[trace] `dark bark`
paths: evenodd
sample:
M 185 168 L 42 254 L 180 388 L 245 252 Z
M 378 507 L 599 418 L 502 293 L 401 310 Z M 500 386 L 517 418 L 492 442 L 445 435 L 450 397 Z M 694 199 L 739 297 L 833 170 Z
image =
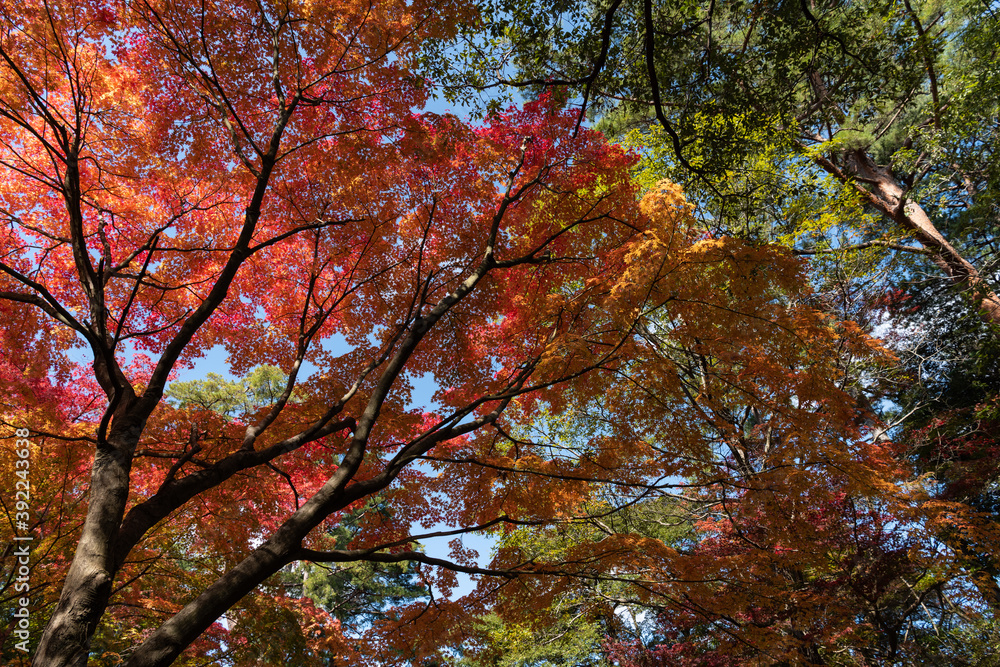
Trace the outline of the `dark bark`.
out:
M 116 570 L 114 562 L 115 539 L 127 502 L 132 456 L 146 420 L 133 417 L 115 421 L 105 446 L 98 449 L 93 464 L 87 515 L 76 552 L 65 580 L 59 602 L 44 631 L 32 663 L 38 667 L 61 665 L 83 667 L 87 663 L 91 638 L 107 606 Z

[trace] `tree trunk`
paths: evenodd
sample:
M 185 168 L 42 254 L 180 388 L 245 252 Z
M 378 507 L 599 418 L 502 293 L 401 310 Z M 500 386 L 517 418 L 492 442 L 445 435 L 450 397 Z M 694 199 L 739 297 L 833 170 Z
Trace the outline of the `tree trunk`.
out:
M 32 662 L 33 667 L 83 667 L 87 664 L 92 636 L 107 606 L 116 572 L 114 564 L 115 542 L 127 502 L 132 457 L 144 425 L 144 420 L 126 416 L 122 423 L 116 420 L 106 442 L 97 450 L 93 464 L 87 514 L 74 558 L 68 572 L 57 607 L 45 628 Z
M 933 260 L 956 286 L 971 289 L 980 306 L 980 315 L 984 321 L 1000 326 L 1000 298 L 989 286 L 975 267 L 960 254 L 941 234 L 920 205 L 907 199 L 906 193 L 889 169 L 877 165 L 864 150 L 856 150 L 849 154 L 845 162 L 846 171 L 831 172 L 842 179 L 849 175 L 856 177 L 869 188 L 859 186 L 859 190 L 866 196 L 868 203 L 892 220 L 911 232 L 918 241 L 930 252 Z M 823 159 L 818 163 L 829 171 Z

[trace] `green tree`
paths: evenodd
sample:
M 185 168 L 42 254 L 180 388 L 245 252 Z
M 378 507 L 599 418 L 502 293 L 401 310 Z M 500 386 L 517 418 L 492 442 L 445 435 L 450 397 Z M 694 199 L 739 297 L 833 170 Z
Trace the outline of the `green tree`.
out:
M 255 368 L 245 377 L 237 380 L 228 380 L 216 373 L 207 373 L 205 380 L 176 381 L 171 383 L 165 392 L 165 396 L 172 404 L 181 409 L 204 410 L 215 412 L 229 419 L 244 419 L 260 408 L 270 406 L 276 402 L 284 392 L 289 377 L 280 368 L 270 365 L 262 365 Z M 295 399 L 294 393 L 291 400 Z
M 413 561 L 394 563 L 377 563 L 358 561 L 335 564 L 304 563 L 296 574 L 301 576 L 302 594 L 333 615 L 351 635 L 358 636 L 374 622 L 388 614 L 391 607 L 407 604 L 415 600 L 428 597 L 428 584 L 421 579 L 419 565 Z M 389 508 L 376 497 L 364 505 L 345 514 L 336 526 L 327 531 L 327 535 L 332 541 L 330 549 L 340 550 L 348 548 L 360 531 L 366 514 L 378 514 L 381 519 L 388 519 Z M 411 544 L 410 548 L 420 550 L 420 544 Z

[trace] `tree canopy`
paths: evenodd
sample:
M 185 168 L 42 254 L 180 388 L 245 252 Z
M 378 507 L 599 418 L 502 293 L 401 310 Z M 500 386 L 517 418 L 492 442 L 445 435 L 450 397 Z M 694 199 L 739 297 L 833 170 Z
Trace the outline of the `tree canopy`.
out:
M 28 2 L 0 5 L 0 336 L 3 510 L 4 663 L 44 665 L 293 664 L 976 664 L 995 642 L 998 587 L 996 334 L 995 243 L 996 46 L 991 8 L 961 3 L 520 3 L 421 0 L 372 2 Z M 427 109 L 436 90 L 470 102 L 478 91 L 493 96 L 478 120 Z M 237 379 L 185 375 L 197 358 L 221 345 Z M 471 532 L 496 543 L 485 565 L 461 541 Z M 429 553 L 422 541 L 451 537 L 448 553 Z M 458 574 L 476 577 L 471 594 L 455 596 Z M 436 383 L 432 399 L 414 396 L 418 377 Z M 530 93 L 516 104 L 501 99 L 515 88 Z

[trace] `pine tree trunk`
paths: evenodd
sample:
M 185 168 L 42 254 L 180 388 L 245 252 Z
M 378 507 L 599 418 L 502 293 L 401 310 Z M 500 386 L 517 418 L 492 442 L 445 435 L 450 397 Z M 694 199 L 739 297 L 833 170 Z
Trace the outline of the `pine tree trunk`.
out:
M 908 199 L 903 188 L 888 169 L 877 165 L 865 151 L 859 150 L 850 153 L 845 162 L 846 169 L 835 175 L 844 178 L 848 173 L 860 180 L 859 190 L 867 196 L 868 203 L 892 220 L 911 232 L 924 248 L 930 251 L 933 260 L 957 287 L 970 289 L 980 306 L 980 315 L 984 320 L 1000 327 L 1000 297 L 990 288 L 977 269 L 956 250 L 942 235 L 919 204 Z

